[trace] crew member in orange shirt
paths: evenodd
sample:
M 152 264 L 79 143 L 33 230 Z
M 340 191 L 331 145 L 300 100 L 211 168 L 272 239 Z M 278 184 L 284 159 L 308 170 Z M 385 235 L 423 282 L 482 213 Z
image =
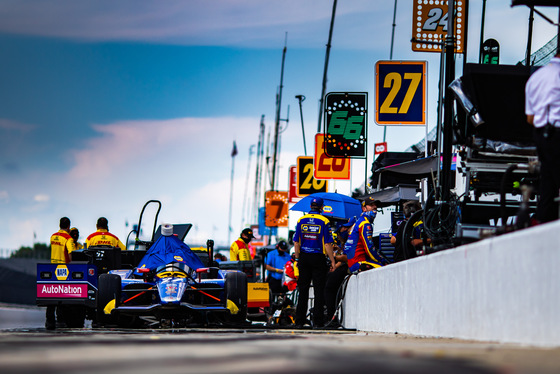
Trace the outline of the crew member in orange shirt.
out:
M 53 234 L 50 239 L 51 247 L 51 263 L 68 263 L 71 261 L 70 257 L 70 253 L 76 249 L 75 243 L 69 233 L 70 229 L 70 219 L 67 217 L 62 217 L 59 224 L 60 230 Z
M 70 220 L 67 216 L 60 219 L 59 226 L 60 230 L 54 233 L 50 238 L 51 250 L 51 263 L 69 263 L 71 260 L 70 253 L 76 249 L 74 240 L 72 238 L 69 233 L 70 229 Z M 47 330 L 52 330 L 56 329 L 57 316 L 60 323 L 63 323 L 63 318 L 60 308 L 58 311 L 56 305 L 48 305 L 46 311 L 46 319 L 45 326 Z
M 126 250 L 125 245 L 121 242 L 117 236 L 109 232 L 108 225 L 108 220 L 104 217 L 100 217 L 97 222 L 97 231 L 89 235 L 86 240 L 85 245 L 88 248 L 94 246 L 106 246 L 119 247 L 122 251 Z
M 248 248 L 248 245 L 254 237 L 253 232 L 250 228 L 245 228 L 241 233 L 239 238 L 231 244 L 230 249 L 230 261 L 247 261 L 252 260 L 252 258 Z

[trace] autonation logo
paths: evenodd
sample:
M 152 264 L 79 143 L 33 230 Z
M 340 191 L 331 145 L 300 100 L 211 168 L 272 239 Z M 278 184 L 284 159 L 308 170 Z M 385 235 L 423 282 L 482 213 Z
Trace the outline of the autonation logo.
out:
M 64 284 L 57 285 L 51 284 L 38 284 L 37 287 L 37 296 L 40 297 L 87 297 L 87 285 L 83 284 L 74 285 Z

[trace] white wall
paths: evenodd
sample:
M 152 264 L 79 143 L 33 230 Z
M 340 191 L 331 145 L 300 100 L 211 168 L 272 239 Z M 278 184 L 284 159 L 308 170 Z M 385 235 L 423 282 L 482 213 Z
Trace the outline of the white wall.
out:
M 545 346 L 560 346 L 560 221 L 551 223 L 485 240 L 362 273 L 350 279 L 344 304 L 344 326 L 358 330 L 468 339 L 518 343 Z

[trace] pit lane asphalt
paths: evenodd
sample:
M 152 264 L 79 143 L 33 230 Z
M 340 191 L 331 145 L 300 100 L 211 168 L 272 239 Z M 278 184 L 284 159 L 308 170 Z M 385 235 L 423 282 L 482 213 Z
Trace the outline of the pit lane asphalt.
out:
M 249 329 L 195 328 L 150 330 L 100 329 L 59 329 L 51 332 L 41 328 L 19 328 L 0 331 L 0 373 L 140 373 L 162 374 L 167 373 L 340 373 L 344 374 L 365 372 L 390 373 L 549 373 L 560 372 L 560 348 L 548 349 L 491 343 L 485 343 L 447 339 L 420 338 L 395 334 L 381 334 L 336 330 L 272 330 L 255 326 Z

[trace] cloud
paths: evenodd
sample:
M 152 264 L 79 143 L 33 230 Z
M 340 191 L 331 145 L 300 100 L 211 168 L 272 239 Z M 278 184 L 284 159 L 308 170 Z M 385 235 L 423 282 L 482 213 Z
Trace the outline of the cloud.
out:
M 224 0 L 205 1 L 201 0 L 168 0 L 164 3 L 145 0 L 121 0 L 117 2 L 109 0 L 51 0 L 47 2 L 40 0 L 28 0 L 24 2 L 8 2 L 0 5 L 0 31 L 14 34 L 33 35 L 95 41 L 141 41 L 199 45 L 230 46 L 270 46 L 270 40 L 281 40 L 287 30 L 300 34 L 309 42 L 308 35 L 321 38 L 312 42 L 322 47 L 326 39 L 333 3 L 322 0 L 291 0 L 277 1 L 241 0 L 234 1 Z M 337 8 L 337 20 L 353 14 L 370 14 L 392 8 L 390 4 L 382 2 L 373 3 L 366 0 L 356 0 L 340 3 Z M 310 28 L 318 22 L 324 23 L 324 33 L 319 36 Z M 375 26 L 377 22 L 369 22 L 364 25 Z
M 9 131 L 15 131 L 23 133 L 26 133 L 36 128 L 36 126 L 8 119 L 2 118 L 0 118 L 0 130 Z
M 49 201 L 50 200 L 50 196 L 45 194 L 39 194 L 34 196 L 34 201 L 40 203 L 44 203 Z
M 0 202 L 4 202 L 4 203 L 9 201 L 9 195 L 8 191 L 3 190 L 1 191 L 0 192 Z
M 75 161 L 75 165 L 69 172 L 67 176 L 69 181 L 81 180 L 93 176 L 115 177 L 119 173 L 124 172 L 136 163 L 150 174 L 158 170 L 166 170 L 170 168 L 179 168 L 176 172 L 182 172 L 180 168 L 195 164 L 199 165 L 210 161 L 214 158 L 229 154 L 229 149 L 235 137 L 247 132 L 259 120 L 251 118 L 179 118 L 181 119 L 124 121 L 103 125 L 94 125 L 93 129 L 100 135 L 89 140 L 83 149 L 76 149 L 72 151 Z

